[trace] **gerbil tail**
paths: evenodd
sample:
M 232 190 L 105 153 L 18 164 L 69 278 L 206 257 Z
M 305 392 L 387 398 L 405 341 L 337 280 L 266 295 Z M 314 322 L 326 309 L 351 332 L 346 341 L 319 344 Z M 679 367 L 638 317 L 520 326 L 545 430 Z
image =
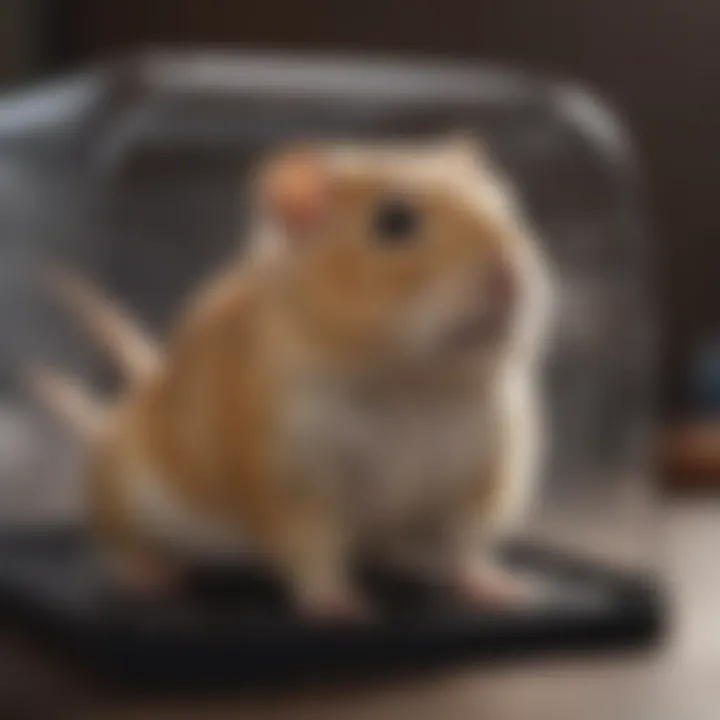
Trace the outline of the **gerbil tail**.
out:
M 67 377 L 46 368 L 37 367 L 26 371 L 26 381 L 31 390 L 40 403 L 62 420 L 69 423 L 83 438 L 94 438 L 106 426 L 108 410 L 103 404 L 89 394 L 86 388 L 73 378 Z
M 155 369 L 159 362 L 159 353 L 155 345 L 137 324 L 121 308 L 118 304 L 108 299 L 99 289 L 64 269 L 54 266 L 45 272 L 45 279 L 51 291 L 81 320 L 88 330 L 105 348 L 129 380 L 136 381 L 148 377 Z

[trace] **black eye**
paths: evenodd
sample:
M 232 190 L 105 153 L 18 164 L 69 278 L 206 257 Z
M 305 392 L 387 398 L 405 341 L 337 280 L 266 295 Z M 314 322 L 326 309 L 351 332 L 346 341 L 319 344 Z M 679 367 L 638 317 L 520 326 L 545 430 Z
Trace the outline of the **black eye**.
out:
M 374 220 L 374 231 L 379 240 L 387 244 L 401 244 L 414 238 L 419 223 L 418 212 L 409 202 L 401 198 L 394 198 L 382 202 L 376 212 Z

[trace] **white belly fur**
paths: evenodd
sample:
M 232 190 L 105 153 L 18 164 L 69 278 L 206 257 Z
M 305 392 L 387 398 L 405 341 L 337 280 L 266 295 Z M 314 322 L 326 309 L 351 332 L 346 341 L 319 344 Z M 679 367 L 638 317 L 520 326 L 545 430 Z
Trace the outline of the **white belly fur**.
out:
M 325 392 L 316 390 L 299 394 L 290 410 L 287 426 L 288 448 L 288 466 L 295 465 L 299 482 L 339 484 L 335 488 L 348 522 L 375 529 L 400 524 L 439 505 L 469 482 L 479 482 L 484 460 L 492 443 L 493 413 L 478 395 L 397 399 L 385 397 L 378 403 L 339 392 Z

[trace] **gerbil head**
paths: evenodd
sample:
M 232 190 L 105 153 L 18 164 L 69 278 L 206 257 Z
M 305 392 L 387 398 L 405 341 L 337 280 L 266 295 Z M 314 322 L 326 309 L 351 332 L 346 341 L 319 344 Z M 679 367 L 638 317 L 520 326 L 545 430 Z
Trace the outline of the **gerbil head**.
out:
M 359 363 L 420 363 L 467 358 L 500 359 L 512 351 L 532 352 L 542 320 L 540 308 L 545 304 L 547 281 L 540 251 L 479 147 L 464 137 L 424 145 L 320 146 L 287 152 L 270 161 L 262 172 L 259 195 L 265 218 L 271 223 L 279 269 L 278 289 L 308 338 L 330 356 Z

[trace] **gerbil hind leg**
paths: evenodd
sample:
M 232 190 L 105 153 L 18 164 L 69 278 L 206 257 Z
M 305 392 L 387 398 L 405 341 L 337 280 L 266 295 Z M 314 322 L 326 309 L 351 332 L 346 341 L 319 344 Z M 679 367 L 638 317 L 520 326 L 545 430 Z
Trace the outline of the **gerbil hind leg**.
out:
M 450 572 L 450 581 L 453 592 L 462 600 L 496 606 L 518 605 L 533 599 L 533 592 L 529 584 L 476 546 L 472 546 L 458 552 Z
M 181 589 L 185 575 L 180 566 L 166 558 L 161 558 L 159 555 L 144 551 L 117 550 L 109 554 L 108 560 L 112 578 L 123 593 L 127 592 L 138 598 L 151 600 L 164 598 L 172 595 Z
M 462 601 L 487 605 L 504 606 L 521 602 L 526 599 L 528 589 L 524 582 L 491 555 L 488 542 L 475 516 L 467 517 L 463 514 L 467 508 L 457 509 L 453 512 L 436 514 L 432 518 L 425 521 L 424 526 L 433 530 L 420 543 L 414 537 L 404 544 L 395 544 L 391 554 L 386 553 L 382 559 L 383 565 L 411 574 L 428 582 L 445 586 Z
M 452 592 L 461 600 L 496 606 L 504 606 L 521 604 L 532 599 L 532 589 L 527 582 L 509 568 L 504 566 L 494 553 L 497 548 L 499 537 L 492 529 L 492 519 L 487 516 L 488 507 L 479 507 L 471 502 L 458 510 L 447 520 L 445 538 L 445 563 L 444 576 Z
M 123 595 L 128 595 L 140 600 L 160 600 L 179 592 L 182 588 L 186 574 L 185 565 L 170 553 L 162 551 L 159 546 L 146 540 L 118 524 L 105 524 L 96 531 L 97 551 L 106 573 L 113 587 Z
M 505 424 L 494 456 L 484 471 L 479 472 L 474 488 L 455 508 L 448 523 L 450 583 L 459 596 L 480 602 L 505 605 L 522 603 L 534 600 L 539 589 L 510 569 L 504 567 L 491 553 L 523 513 L 532 492 L 537 469 L 534 439 L 527 431 L 527 425 Z
M 182 564 L 168 554 L 161 551 L 157 544 L 144 537 L 134 523 L 123 502 L 119 488 L 106 477 L 97 480 L 90 495 L 90 529 L 96 552 L 111 583 L 120 593 L 130 595 L 139 599 L 158 600 L 176 592 L 182 584 L 185 574 Z

